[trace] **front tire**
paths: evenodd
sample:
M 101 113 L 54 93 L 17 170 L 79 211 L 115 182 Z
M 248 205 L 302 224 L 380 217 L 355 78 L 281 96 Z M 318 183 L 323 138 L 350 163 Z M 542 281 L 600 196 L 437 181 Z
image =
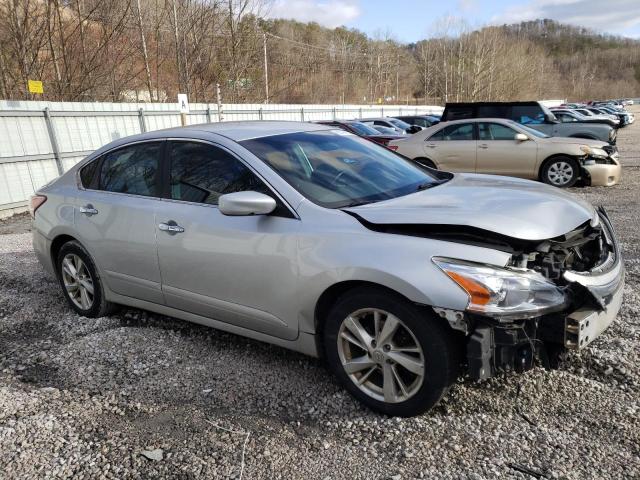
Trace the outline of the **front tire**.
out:
M 349 292 L 340 298 L 328 314 L 324 329 L 324 349 L 329 366 L 345 388 L 355 397 L 372 409 L 387 415 L 407 417 L 423 413 L 437 404 L 457 377 L 459 366 L 457 350 L 452 334 L 431 311 L 417 306 L 398 295 L 383 289 L 369 288 L 359 288 Z
M 573 158 L 567 157 L 556 157 L 544 163 L 541 173 L 541 178 L 544 183 L 561 188 L 568 188 L 574 186 L 580 175 L 580 171 L 578 163 Z
M 78 241 L 69 241 L 60 248 L 56 261 L 59 281 L 65 296 L 70 306 L 79 314 L 86 317 L 95 318 L 107 315 L 115 310 L 116 306 L 105 299 L 104 289 L 96 267 L 91 257 L 84 247 Z

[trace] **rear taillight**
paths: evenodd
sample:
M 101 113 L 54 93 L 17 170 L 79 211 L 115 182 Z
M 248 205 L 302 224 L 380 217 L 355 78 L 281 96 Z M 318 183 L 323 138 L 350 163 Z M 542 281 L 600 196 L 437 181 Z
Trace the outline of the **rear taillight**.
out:
M 47 197 L 43 195 L 33 195 L 30 199 L 29 211 L 32 218 L 35 218 L 35 213 L 38 208 L 47 201 Z
M 398 150 L 398 146 L 394 145 L 385 145 L 391 150 L 396 151 Z

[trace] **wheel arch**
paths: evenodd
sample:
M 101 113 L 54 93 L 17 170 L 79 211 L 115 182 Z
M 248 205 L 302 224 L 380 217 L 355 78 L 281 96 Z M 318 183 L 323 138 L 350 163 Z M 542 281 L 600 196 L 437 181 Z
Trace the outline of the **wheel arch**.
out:
M 556 153 L 549 156 L 544 159 L 540 164 L 538 168 L 537 174 L 538 180 L 543 181 L 542 173 L 546 165 L 552 161 L 557 159 L 564 158 L 568 158 L 576 162 L 580 166 L 579 160 L 576 156 L 569 154 Z M 582 172 L 579 173 L 582 174 Z
M 78 239 L 68 234 L 61 234 L 56 236 L 51 243 L 50 252 L 52 263 L 56 274 L 59 274 L 58 267 L 57 257 L 60 250 L 64 244 L 70 241 L 78 241 Z
M 576 133 L 568 136 L 570 137 L 568 138 L 579 138 L 595 140 L 599 140 L 598 137 L 592 134 L 588 133 Z
M 339 299 L 347 293 L 356 289 L 366 287 L 377 290 L 383 291 L 391 295 L 401 298 L 406 301 L 414 304 L 419 305 L 398 291 L 381 284 L 374 282 L 362 280 L 346 280 L 335 283 L 324 290 L 317 300 L 314 311 L 314 322 L 316 342 L 319 355 L 324 351 L 322 343 L 324 322 L 329 312 Z

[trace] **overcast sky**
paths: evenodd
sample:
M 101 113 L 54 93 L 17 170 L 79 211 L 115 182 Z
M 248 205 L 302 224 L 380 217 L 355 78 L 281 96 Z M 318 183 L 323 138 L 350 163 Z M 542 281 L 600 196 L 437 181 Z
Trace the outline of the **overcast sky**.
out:
M 345 26 L 357 28 L 369 34 L 380 32 L 391 32 L 396 39 L 406 42 L 416 41 L 426 37 L 433 31 L 435 22 L 449 16 L 464 18 L 468 24 L 474 27 L 490 24 L 510 23 L 539 18 L 549 18 L 562 22 L 587 27 L 597 31 L 636 38 L 640 38 L 640 0 L 272 0 L 269 17 L 291 18 L 301 21 L 315 21 L 327 27 Z

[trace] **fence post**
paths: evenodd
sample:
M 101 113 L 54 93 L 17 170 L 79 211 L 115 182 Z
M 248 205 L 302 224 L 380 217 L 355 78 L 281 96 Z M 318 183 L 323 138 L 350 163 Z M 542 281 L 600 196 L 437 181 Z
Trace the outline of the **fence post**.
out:
M 206 115 L 207 123 L 212 123 L 211 112 L 210 106 L 208 105 L 207 104 Z
M 381 116 L 384 117 L 384 107 L 381 107 Z
M 399 109 L 399 116 L 402 116 L 402 106 L 400 106 Z
M 335 105 L 332 109 L 332 119 L 335 120 L 336 120 L 336 109 Z
M 358 112 L 359 116 L 359 120 L 360 119 L 364 118 L 362 116 L 362 107 L 359 107 Z
M 50 111 L 47 106 L 44 110 L 44 115 L 48 133 L 54 157 L 59 175 L 63 175 L 64 171 L 61 159 L 59 147 L 55 133 L 51 117 Z
M 305 121 L 304 116 L 304 109 L 302 106 L 300 111 L 301 115 L 301 121 L 303 122 Z
M 146 127 L 143 108 L 139 108 L 138 113 L 140 128 L 141 133 L 146 133 L 147 130 Z
M 263 111 L 262 107 L 260 107 L 258 112 L 259 120 L 263 120 Z

